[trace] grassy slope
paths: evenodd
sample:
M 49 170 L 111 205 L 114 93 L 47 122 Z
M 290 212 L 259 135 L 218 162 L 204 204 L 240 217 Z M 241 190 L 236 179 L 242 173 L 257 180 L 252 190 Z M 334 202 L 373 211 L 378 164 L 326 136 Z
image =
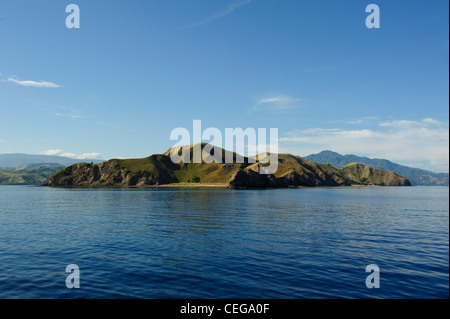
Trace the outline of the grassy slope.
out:
M 143 171 L 151 173 L 156 176 L 163 174 L 173 177 L 180 183 L 191 183 L 194 176 L 200 177 L 200 183 L 223 184 L 228 184 L 231 177 L 236 171 L 240 169 L 257 171 L 259 163 L 252 164 L 246 159 L 244 164 L 238 164 L 234 163 L 228 164 L 210 163 L 212 164 L 201 163 L 197 164 L 192 162 L 192 146 L 191 149 L 191 163 L 185 164 L 174 164 L 170 159 L 167 152 L 163 155 L 155 155 L 141 159 L 137 159 L 117 160 L 122 169 L 126 169 L 133 172 L 138 172 Z M 358 185 L 367 183 L 372 184 L 383 184 L 383 177 L 378 170 L 374 171 L 367 167 L 359 165 L 348 165 L 342 169 L 338 169 L 327 164 L 318 164 L 290 154 L 279 154 L 278 158 L 279 160 L 278 169 L 274 176 L 278 178 L 286 175 L 292 172 L 296 172 L 308 179 L 317 181 L 317 185 L 324 185 L 343 184 L 350 179 L 350 183 Z M 393 178 L 395 174 L 383 173 L 389 175 L 389 178 Z M 255 159 L 259 160 L 258 155 Z
M 331 166 L 327 164 L 319 164 L 306 160 L 303 158 L 289 154 L 279 154 L 278 157 L 279 162 L 278 164 L 278 168 L 275 174 L 274 174 L 276 178 L 282 177 L 292 172 L 297 172 L 303 177 L 311 179 L 318 180 L 319 184 L 328 183 L 333 183 L 332 179 L 339 184 L 343 183 L 346 179 L 342 171 Z M 246 169 L 254 169 L 256 164 L 254 164 Z M 256 159 L 259 160 L 261 156 L 256 156 Z
M 141 159 L 133 159 L 117 160 L 121 167 L 132 172 L 139 172 L 143 171 L 154 174 L 156 176 L 163 174 L 173 177 L 180 183 L 188 183 L 196 176 L 200 178 L 200 183 L 228 184 L 231 175 L 241 167 L 241 164 L 231 163 L 233 164 L 223 164 L 215 163 L 207 164 L 202 162 L 198 164 L 192 163 L 193 153 L 193 146 L 190 147 L 191 162 L 186 164 L 181 163 L 177 164 L 173 163 L 170 158 L 168 153 L 156 155 Z

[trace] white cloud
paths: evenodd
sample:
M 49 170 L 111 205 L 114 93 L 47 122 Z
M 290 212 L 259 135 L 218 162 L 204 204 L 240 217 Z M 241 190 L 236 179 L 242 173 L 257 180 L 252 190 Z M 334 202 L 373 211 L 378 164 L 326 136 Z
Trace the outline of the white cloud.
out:
M 271 96 L 265 97 L 259 99 L 256 104 L 253 108 L 255 110 L 287 110 L 294 109 L 299 107 L 302 100 L 298 98 L 294 98 L 286 95 L 279 95 L 275 96 Z
M 77 155 L 73 153 L 63 153 L 59 155 L 63 157 L 76 158 Z
M 72 158 L 77 159 L 100 159 L 101 155 L 100 153 L 85 153 L 80 155 L 74 154 L 76 153 L 62 152 L 64 151 L 57 149 L 59 150 L 49 150 L 41 152 L 40 154 L 46 155 L 59 156 Z
M 404 127 L 402 128 L 409 127 L 414 127 L 418 128 L 423 127 L 437 126 L 441 125 L 441 122 L 432 118 L 426 118 L 420 121 L 402 120 L 397 120 L 382 122 L 379 123 L 380 126 L 399 128 Z
M 225 10 L 219 13 L 213 15 L 200 21 L 200 22 L 195 23 L 188 26 L 190 28 L 194 28 L 205 24 L 211 22 L 228 14 L 229 14 L 239 8 L 251 2 L 253 0 L 242 0 L 240 1 L 232 4 Z
M 40 154 L 53 156 L 61 154 L 64 151 L 60 150 L 49 150 L 41 152 L 42 153 Z
M 379 125 L 383 127 L 395 127 L 399 128 L 404 127 L 410 127 L 419 125 L 420 127 L 421 123 L 416 121 L 402 120 L 395 120 L 393 121 L 380 122 Z
M 342 154 L 350 154 L 361 155 L 376 158 L 383 158 L 406 165 L 416 165 L 420 163 L 420 168 L 442 172 L 449 172 L 449 133 L 448 124 L 445 128 L 437 121 L 433 119 L 426 119 L 421 121 L 413 121 L 399 120 L 382 122 L 374 128 L 368 129 L 325 129 L 319 128 L 293 131 L 286 137 L 280 139 L 282 149 L 288 152 L 305 156 L 313 153 L 317 153 L 323 150 L 332 150 Z
M 99 159 L 101 154 L 99 153 L 84 153 L 86 154 L 82 154 L 76 157 L 78 159 Z
M 425 118 L 427 119 L 423 119 L 422 122 L 429 124 L 434 124 L 439 125 L 440 123 L 440 122 L 434 119 L 430 118 Z
M 4 82 L 8 82 L 17 84 L 23 86 L 29 87 L 48 88 L 57 88 L 62 86 L 51 82 L 41 81 L 29 81 L 31 80 L 25 81 L 21 81 L 13 78 L 9 78 Z

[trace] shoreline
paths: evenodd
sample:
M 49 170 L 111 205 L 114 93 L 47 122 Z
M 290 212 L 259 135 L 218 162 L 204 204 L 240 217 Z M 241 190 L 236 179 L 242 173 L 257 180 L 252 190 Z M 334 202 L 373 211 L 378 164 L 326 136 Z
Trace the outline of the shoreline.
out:
M 80 185 L 62 186 L 40 185 L 29 185 L 32 186 L 42 187 L 57 188 L 73 188 L 96 189 L 100 189 L 123 188 L 134 188 L 138 189 L 155 188 L 213 188 L 230 189 L 229 184 L 202 184 L 198 183 L 198 184 L 189 183 L 183 184 L 168 184 L 154 185 L 136 186 L 137 185 L 130 186 L 122 185 L 118 185 L 86 186 Z
M 140 186 L 123 186 L 119 185 L 99 186 L 79 186 L 75 185 L 69 186 L 61 186 L 39 185 L 29 185 L 32 186 L 42 187 L 57 188 L 66 188 L 89 189 L 131 189 L 143 189 L 166 188 L 176 188 L 209 189 L 218 189 L 241 190 L 246 190 L 251 189 L 255 190 L 264 189 L 294 189 L 309 188 L 313 189 L 318 188 L 341 188 L 364 187 L 406 187 L 404 186 L 392 186 L 370 185 L 351 185 L 329 186 L 300 186 L 278 187 L 233 187 L 228 184 L 215 184 L 211 183 L 205 184 L 197 183 L 199 184 L 187 183 L 175 184 L 150 185 Z
M 212 184 L 192 183 L 175 183 L 173 184 L 172 184 L 155 185 L 156 188 L 223 188 L 228 189 L 230 188 L 229 184 Z
M 92 189 L 100 189 L 123 188 L 135 188 L 139 189 L 154 188 L 204 188 L 241 190 L 250 189 L 287 189 L 310 188 L 346 188 L 359 187 L 363 188 L 370 187 L 409 187 L 420 186 L 422 185 L 400 186 L 372 185 L 360 185 L 356 184 L 350 185 L 328 186 L 300 186 L 278 187 L 234 187 L 228 184 L 220 183 L 174 183 L 170 184 L 152 185 L 138 186 L 134 185 L 130 186 L 124 185 L 101 185 L 97 186 L 79 185 L 60 186 L 44 185 L 34 185 L 32 184 L 28 185 L 22 184 L 0 185 L 1 186 L 31 186 L 38 187 L 61 188 L 69 188 Z M 448 187 L 450 186 L 438 185 L 444 187 Z

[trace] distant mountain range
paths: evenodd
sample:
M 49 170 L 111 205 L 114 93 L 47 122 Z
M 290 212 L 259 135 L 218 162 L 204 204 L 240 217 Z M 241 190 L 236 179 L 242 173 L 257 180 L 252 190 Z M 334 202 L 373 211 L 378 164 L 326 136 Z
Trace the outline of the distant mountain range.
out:
M 17 153 L 15 154 L 0 154 L 0 185 L 40 185 L 44 184 L 48 177 L 65 167 L 79 162 L 97 163 L 101 162 L 100 160 L 88 159 L 75 159 L 66 157 L 56 156 L 41 155 L 21 154 Z
M 99 163 L 103 160 L 93 159 L 75 159 L 66 157 L 58 156 L 42 155 L 38 155 L 15 153 L 10 154 L 0 154 L 0 169 L 14 170 L 18 167 L 33 164 L 42 164 L 46 163 L 55 164 L 59 164 L 64 166 L 68 166 L 77 163 L 84 162 L 88 162 Z
M 354 155 L 344 155 L 331 151 L 322 151 L 322 152 L 304 157 L 306 159 L 314 162 L 323 164 L 327 163 L 337 168 L 341 168 L 350 163 L 357 163 L 379 169 L 391 171 L 405 177 L 410 181 L 412 185 L 435 186 L 449 186 L 449 173 L 436 173 L 429 171 L 397 164 L 385 159 L 373 159 L 365 157 L 361 157 Z
M 322 151 L 322 152 L 304 157 L 304 159 L 293 155 L 280 155 L 282 160 L 286 156 L 291 159 L 294 166 L 297 166 L 292 159 L 299 163 L 302 167 L 309 167 L 310 172 L 306 175 L 315 176 L 312 172 L 316 172 L 321 170 L 328 171 L 324 166 L 314 166 L 320 164 L 329 164 L 333 167 L 340 169 L 345 168 L 341 173 L 349 169 L 348 164 L 357 163 L 377 169 L 390 171 L 405 177 L 414 185 L 439 186 L 449 186 L 449 173 L 435 173 L 433 172 L 397 164 L 385 159 L 374 159 L 352 155 L 342 155 L 338 153 L 330 151 Z M 76 159 L 65 157 L 57 156 L 22 154 L 0 154 L 0 185 L 13 185 L 18 184 L 41 185 L 45 182 L 48 177 L 65 167 L 79 163 L 90 163 L 97 164 L 102 162 L 101 160 L 91 159 Z M 228 179 L 231 175 L 216 181 L 215 174 L 202 174 L 198 173 L 202 178 L 202 181 L 228 183 Z M 176 167 L 173 171 L 178 177 L 172 178 L 169 182 L 187 182 L 190 178 L 179 178 Z M 309 183 L 321 185 L 322 183 L 317 181 L 317 177 L 314 177 Z M 291 167 L 293 171 L 302 171 L 299 167 L 295 168 Z M 127 167 L 130 160 L 126 160 L 124 166 Z M 310 161 L 315 163 L 303 163 L 304 160 Z M 249 171 L 249 165 L 244 170 Z M 153 157 L 148 157 L 144 162 Z M 238 177 L 243 174 L 238 172 Z M 208 166 L 208 172 L 212 167 Z M 152 173 L 150 168 L 148 173 Z M 192 178 L 191 174 L 186 174 Z M 142 167 L 146 168 L 147 164 Z
M 278 170 L 273 174 L 267 175 L 259 174 L 259 170 L 267 154 L 261 154 L 255 157 L 256 163 L 252 163 L 249 158 L 244 158 L 243 163 L 236 163 L 237 154 L 221 149 L 216 150 L 222 153 L 222 158 L 234 158 L 233 163 L 212 163 L 212 154 L 204 153 L 202 163 L 193 163 L 194 148 L 200 153 L 206 144 L 190 145 L 191 162 L 177 164 L 173 163 L 170 157 L 170 150 L 163 154 L 158 154 L 140 159 L 114 159 L 98 164 L 79 163 L 65 168 L 52 176 L 46 182 L 46 186 L 67 187 L 145 187 L 161 185 L 214 185 L 220 185 L 231 188 L 281 188 L 305 186 L 311 187 L 324 186 L 376 185 L 385 186 L 411 186 L 410 182 L 405 178 L 390 171 L 381 170 L 355 163 L 351 163 L 342 168 L 336 168 L 326 164 L 318 164 L 290 154 L 278 154 Z
M 65 167 L 59 164 L 53 163 L 44 163 L 42 164 L 33 164 L 21 166 L 14 169 L 6 170 L 0 170 L 0 185 L 40 185 L 44 184 L 47 178 L 53 174 Z

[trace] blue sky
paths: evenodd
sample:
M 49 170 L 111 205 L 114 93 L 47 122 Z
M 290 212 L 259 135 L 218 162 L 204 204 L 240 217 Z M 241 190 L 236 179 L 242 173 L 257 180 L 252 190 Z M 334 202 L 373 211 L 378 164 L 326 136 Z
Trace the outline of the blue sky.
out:
M 0 153 L 62 154 L 73 157 L 97 157 L 102 159 L 146 156 L 164 152 L 175 143 L 168 138 L 175 127 L 192 128 L 192 121 L 199 119 L 205 127 L 279 128 L 280 151 L 304 156 L 327 149 L 343 153 L 390 159 L 398 163 L 448 173 L 449 117 L 449 36 L 448 1 L 326 0 L 310 1 L 288 0 L 158 0 L 105 1 L 2 0 L 0 4 Z M 81 11 L 81 29 L 69 29 L 65 27 L 66 5 L 77 3 Z M 366 29 L 366 5 L 376 3 L 381 9 L 381 29 Z

